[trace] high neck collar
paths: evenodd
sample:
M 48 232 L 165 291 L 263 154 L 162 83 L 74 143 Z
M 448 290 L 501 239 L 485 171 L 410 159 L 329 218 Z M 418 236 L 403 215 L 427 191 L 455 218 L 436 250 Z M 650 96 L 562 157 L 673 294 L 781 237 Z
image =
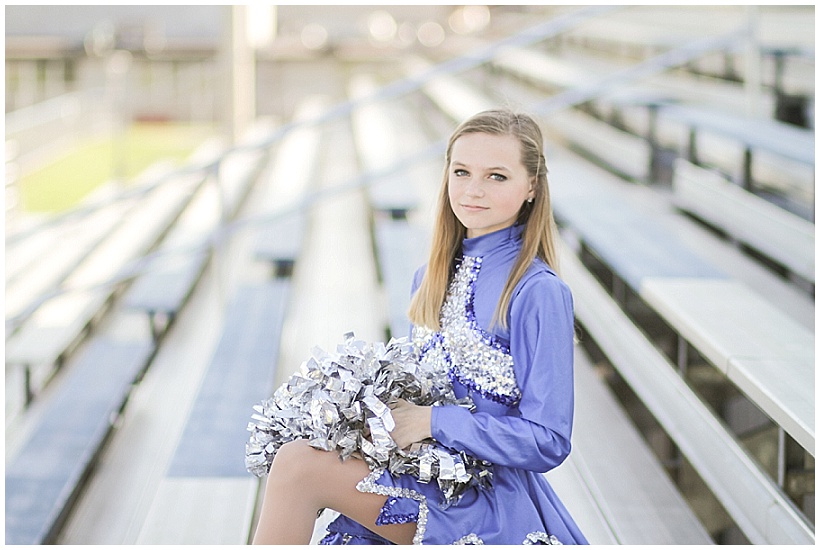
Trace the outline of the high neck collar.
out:
M 462 254 L 466 256 L 478 257 L 483 256 L 506 243 L 511 243 L 519 241 L 525 225 L 515 224 L 509 227 L 477 237 L 464 239 L 462 245 Z

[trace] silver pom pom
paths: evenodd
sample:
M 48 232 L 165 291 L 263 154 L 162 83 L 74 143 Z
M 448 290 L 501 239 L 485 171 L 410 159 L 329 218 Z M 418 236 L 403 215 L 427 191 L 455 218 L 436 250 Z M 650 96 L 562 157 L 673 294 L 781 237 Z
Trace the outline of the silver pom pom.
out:
M 251 433 L 246 448 L 245 464 L 248 471 L 257 476 L 267 475 L 276 452 L 286 443 L 298 439 L 306 439 L 312 447 L 328 451 L 337 451 L 343 461 L 355 455 L 366 461 L 371 470 L 386 469 L 393 475 L 412 475 L 425 484 L 435 479 L 443 494 L 442 507 L 456 502 L 468 487 L 490 487 L 492 466 L 465 453 L 445 448 L 433 440 L 417 443 L 406 449 L 399 449 L 389 434 L 395 426 L 389 405 L 399 399 L 423 406 L 456 405 L 474 408 L 470 399 L 456 399 L 446 373 L 437 373 L 418 361 L 414 347 L 405 338 L 393 339 L 386 345 L 380 342 L 371 344 L 357 339 L 349 332 L 334 354 L 314 347 L 312 355 L 288 381 L 278 388 L 272 397 L 254 406 L 248 429 Z

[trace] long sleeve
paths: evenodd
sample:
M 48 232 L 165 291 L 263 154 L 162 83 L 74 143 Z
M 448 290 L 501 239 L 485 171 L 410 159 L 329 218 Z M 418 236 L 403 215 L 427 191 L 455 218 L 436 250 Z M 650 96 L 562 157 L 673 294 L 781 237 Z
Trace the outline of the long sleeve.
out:
M 542 269 L 522 281 L 511 302 L 510 315 L 510 352 L 513 358 L 516 378 L 521 394 L 520 402 L 503 417 L 484 412 L 471 413 L 463 408 L 453 406 L 433 407 L 432 434 L 435 439 L 448 447 L 466 451 L 474 456 L 497 464 L 540 472 L 545 472 L 561 464 L 569 453 L 573 413 L 573 304 L 569 288 L 553 274 Z

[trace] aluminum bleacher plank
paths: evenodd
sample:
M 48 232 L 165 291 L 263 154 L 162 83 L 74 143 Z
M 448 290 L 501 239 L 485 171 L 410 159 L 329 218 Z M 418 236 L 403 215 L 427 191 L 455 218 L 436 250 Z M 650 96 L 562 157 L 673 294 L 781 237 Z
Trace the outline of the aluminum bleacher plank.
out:
M 218 229 L 222 210 L 219 193 L 215 186 L 206 183 L 194 196 L 161 244 L 145 261 L 138 271 L 138 275 L 123 297 L 123 303 L 127 309 L 146 312 L 154 326 L 155 317 L 160 314 L 172 318 L 176 316 L 202 274 L 210 257 L 209 241 L 214 238 L 214 232 Z
M 800 202 L 813 202 L 814 158 L 814 136 L 812 131 L 780 122 L 771 118 L 749 117 L 743 112 L 732 112 L 744 104 L 744 92 L 737 84 L 714 81 L 706 82 L 671 73 L 664 73 L 637 84 L 629 84 L 604 91 L 594 100 L 598 110 L 606 113 L 621 112 L 620 118 L 631 131 L 647 139 L 653 133 L 658 142 L 683 154 L 689 153 L 689 134 L 693 131 L 698 157 L 741 180 L 747 176 L 743 172 L 745 150 L 751 151 L 751 176 L 758 184 L 784 190 L 786 194 L 798 196 Z M 618 68 L 619 63 L 566 52 L 559 57 L 531 49 L 519 49 L 496 58 L 493 63 L 504 71 L 544 88 L 563 90 L 587 86 Z M 633 136 L 623 136 L 617 140 L 608 139 L 593 149 L 615 159 L 613 166 L 636 167 L 619 158 L 606 143 L 627 140 Z M 592 144 L 598 139 L 598 132 L 588 137 L 580 136 L 576 144 L 580 147 Z M 649 105 L 658 107 L 655 124 L 650 123 Z M 556 124 L 556 128 L 571 132 L 572 125 Z
M 127 400 L 132 385 L 145 367 L 153 348 L 149 342 L 120 342 L 106 338 L 93 340 L 78 356 L 58 394 L 54 397 L 27 440 L 7 465 L 5 481 L 6 495 L 6 544 L 49 544 L 65 519 L 112 427 L 112 422 Z
M 579 470 L 577 449 L 573 449 L 565 461 L 558 467 L 544 474 L 549 483 L 571 515 L 590 544 L 595 545 L 611 545 L 618 544 L 618 539 L 608 522 L 595 495 L 591 493 L 587 483 Z
M 81 223 L 77 220 L 66 220 L 61 223 L 41 228 L 33 233 L 12 242 L 5 242 L 4 268 L 6 289 L 13 284 L 20 276 L 25 274 L 37 264 L 42 255 L 57 243 L 62 236 L 73 231 Z
M 569 141 L 575 149 L 583 150 L 587 154 L 597 159 L 615 171 L 633 180 L 643 182 L 649 179 L 652 157 L 652 148 L 647 140 L 616 128 L 609 124 L 584 113 L 570 110 L 550 114 L 545 120 L 545 124 Z
M 240 428 L 248 423 L 254 404 L 270 396 L 273 390 L 281 336 L 291 283 L 288 279 L 276 279 L 256 284 L 243 284 L 237 289 L 225 314 L 224 329 L 205 374 L 176 449 L 140 532 L 138 543 L 209 543 L 242 544 L 247 543 L 259 481 L 246 471 L 244 460 L 244 448 L 249 435 Z M 222 494 L 230 503 L 245 502 L 245 507 L 235 508 L 227 515 L 223 506 L 215 505 L 214 495 Z M 177 525 L 185 526 L 182 530 L 171 527 Z
M 789 358 L 789 348 L 799 355 L 784 372 L 795 387 L 790 391 L 786 388 L 753 387 L 753 382 L 764 382 L 760 376 L 745 377 L 742 370 L 730 379 L 748 395 L 764 399 L 758 405 L 799 440 L 808 451 L 814 452 L 813 423 L 807 418 L 815 413 L 800 404 L 794 412 L 784 403 L 804 403 L 804 398 L 799 395 L 808 380 L 805 364 L 814 360 L 805 350 L 813 350 L 813 344 L 805 329 L 741 284 L 732 280 L 695 254 L 673 231 L 605 187 L 594 183 L 606 177 L 579 163 L 566 162 L 570 157 L 552 153 L 552 171 L 555 175 L 551 189 L 556 217 L 565 221 L 580 238 L 679 332 L 708 358 L 720 370 L 726 374 L 730 358 Z M 774 390 L 782 396 L 776 400 L 768 397 Z
M 594 82 L 594 74 L 575 63 L 568 62 L 560 57 L 548 55 L 530 48 L 506 48 L 502 53 L 492 60 L 491 64 L 542 86 L 548 86 L 555 89 L 564 89 L 588 85 Z
M 89 482 L 56 544 L 84 545 L 91 544 L 119 545 L 134 544 L 171 459 L 222 329 L 224 308 L 222 288 L 233 288 L 232 280 L 225 279 L 217 264 L 211 264 L 172 328 L 163 338 L 146 374 L 134 388 L 127 407 Z M 107 316 L 99 328 L 100 333 L 114 331 L 141 332 L 150 340 L 142 315 L 116 308 L 113 315 Z M 110 505 L 115 497 L 117 506 Z M 38 402 L 32 410 L 37 411 Z
M 264 167 L 265 151 L 251 150 L 253 151 L 239 151 L 228 154 L 222 161 L 219 168 L 219 174 L 218 185 L 220 189 L 220 197 L 222 209 L 222 216 L 224 220 L 232 219 L 249 192 L 252 185 Z
M 400 155 L 403 129 L 398 126 L 401 116 L 401 105 L 395 103 L 375 102 L 368 102 L 356 109 L 352 114 L 353 135 L 356 142 L 357 152 L 364 170 L 371 173 L 377 173 L 393 164 Z M 374 209 L 391 213 L 395 217 L 406 217 L 406 213 L 416 208 L 419 201 L 418 190 L 405 171 L 396 171 L 369 183 L 368 192 L 370 203 Z M 357 75 L 352 81 L 350 95 L 356 100 L 375 93 L 378 89 L 375 79 L 365 75 Z
M 137 279 L 129 289 L 125 299 L 125 304 L 127 308 L 145 311 L 150 314 L 161 313 L 174 317 L 192 290 L 194 285 L 202 273 L 208 258 L 208 253 L 204 250 L 197 250 L 188 253 L 183 257 L 158 258 L 147 266 L 148 275 Z
M 688 151 L 689 158 L 699 164 L 717 167 L 737 182 L 749 188 L 770 188 L 792 199 L 804 208 L 810 208 L 814 201 L 814 132 L 772 119 L 756 118 L 725 112 L 712 107 L 690 105 L 667 104 L 659 106 L 656 123 L 660 127 L 670 123 L 685 126 L 694 139 L 694 151 Z M 745 161 L 748 153 L 748 167 Z
M 219 545 L 246 545 L 249 540 L 249 527 L 252 523 L 259 480 L 248 476 L 244 478 L 233 477 L 208 479 L 176 477 L 163 479 L 158 488 L 153 506 L 146 517 L 136 541 L 138 545 L 168 544 Z
M 7 287 L 22 274 L 26 276 L 45 262 L 50 262 L 50 252 L 54 252 L 54 248 L 79 234 L 86 238 L 93 238 L 88 233 L 106 234 L 106 210 L 115 212 L 121 216 L 121 210 L 133 205 L 136 201 L 132 194 L 135 189 L 144 189 L 154 184 L 171 171 L 173 164 L 169 161 L 159 161 L 146 168 L 127 189 L 123 198 L 123 190 L 119 184 L 109 183 L 94 190 L 74 209 L 67 212 L 34 224 L 33 228 L 18 230 L 23 235 L 7 234 L 6 253 L 6 283 Z M 70 253 L 81 252 L 80 257 L 90 249 L 79 246 Z M 102 216 L 101 220 L 93 220 L 98 216 Z
M 132 201 L 116 203 L 89 215 L 79 223 L 74 223 L 69 230 L 61 231 L 60 236 L 52 245 L 48 251 L 41 251 L 41 259 L 26 269 L 25 275 L 17 278 L 11 285 L 7 285 L 6 292 L 5 314 L 7 319 L 22 315 L 27 308 L 31 308 L 38 298 L 55 289 L 88 254 L 114 230 L 127 214 L 129 206 L 134 206 Z M 68 242 L 72 246 L 64 246 Z
M 256 285 L 244 285 L 238 289 L 226 313 L 224 331 L 204 378 L 168 472 L 168 477 L 244 477 L 248 475 L 244 463 L 244 446 L 248 435 L 236 426 L 246 426 L 254 404 L 270 396 L 273 387 L 281 335 L 291 282 L 284 279 L 276 279 Z
M 576 315 L 616 368 L 686 457 L 750 541 L 754 544 L 814 544 L 814 532 L 791 502 L 761 470 L 680 377 L 664 357 L 629 320 L 603 288 L 586 272 L 578 259 L 565 250 L 561 258 L 562 272 L 573 290 L 576 301 Z
M 305 125 L 290 131 L 279 144 L 262 176 L 261 193 L 258 199 L 257 216 L 262 219 L 266 217 L 272 218 L 262 223 L 257 231 L 253 255 L 258 259 L 277 264 L 291 264 L 295 261 L 303 246 L 307 224 L 307 219 L 300 205 L 314 182 L 318 164 L 317 160 L 323 136 L 323 129 L 314 125 Z M 312 95 L 305 98 L 297 105 L 294 121 L 305 121 L 319 116 L 328 105 L 325 97 Z
M 638 289 L 644 277 L 693 277 L 726 278 L 724 274 L 694 252 L 665 224 L 650 213 L 635 207 L 605 183 L 617 179 L 604 170 L 594 166 L 572 154 L 554 147 L 548 147 L 547 155 L 550 165 L 552 206 L 557 219 L 568 226 L 615 270 L 633 288 Z
M 805 352 L 813 347 L 813 334 L 742 283 L 732 280 L 693 279 L 683 278 L 645 278 L 640 287 L 640 295 L 657 309 L 659 313 L 681 329 L 681 335 L 692 338 L 693 343 L 702 343 L 702 347 L 719 370 L 726 372 L 729 359 L 736 357 L 776 357 L 797 359 L 805 356 Z M 710 350 L 709 340 L 716 341 Z
M 674 201 L 677 206 L 696 215 L 712 225 L 726 232 L 734 238 L 763 253 L 802 277 L 813 282 L 815 275 L 815 225 L 754 195 L 729 181 L 720 174 L 694 165 L 683 159 L 677 159 L 675 164 L 674 187 Z
M 202 180 L 196 176 L 191 176 L 157 188 L 133 210 L 126 221 L 121 225 L 85 259 L 64 283 L 65 288 L 73 290 L 57 296 L 41 306 L 7 342 L 6 355 L 6 365 L 29 365 L 53 364 L 77 338 L 112 294 L 116 284 L 110 284 L 127 269 L 128 264 L 149 250 L 179 215 L 194 189 Z
M 640 295 L 677 331 L 808 451 L 814 456 L 814 338 L 812 333 L 740 282 L 730 280 L 658 279 L 650 278 L 642 282 Z
M 808 165 L 813 165 L 815 156 L 815 140 L 813 131 L 769 119 L 757 119 L 746 117 L 709 107 L 675 104 L 667 104 L 660 108 L 659 114 L 661 118 L 668 117 L 693 127 L 706 130 L 730 137 L 754 149 L 762 149 Z
M 805 289 L 772 272 L 771 268 L 753 258 L 743 249 L 730 240 L 718 237 L 713 230 L 701 223 L 695 222 L 689 215 L 682 215 L 679 209 L 675 206 L 673 194 L 667 189 L 660 190 L 653 187 L 631 185 L 623 183 L 617 188 L 632 205 L 642 211 L 650 212 L 663 221 L 677 237 L 681 241 L 705 260 L 730 278 L 742 282 L 810 330 L 814 330 L 815 315 L 814 302 Z
M 233 218 L 252 187 L 264 164 L 265 150 L 241 151 L 230 153 L 221 160 L 216 178 L 211 179 L 198 189 L 157 250 L 156 255 L 147 260 L 134 284 L 130 287 L 124 300 L 126 307 L 148 313 L 155 338 L 166 329 L 183 306 L 203 272 L 210 257 L 210 247 L 217 239 L 219 224 Z M 199 156 L 206 158 L 219 153 L 218 143 L 214 142 L 212 146 L 203 149 Z M 258 123 L 247 133 L 249 138 L 266 129 L 266 123 Z M 166 325 L 160 328 L 156 320 L 160 314 L 167 318 Z
M 405 220 L 376 220 L 375 232 L 378 260 L 386 290 L 390 333 L 394 337 L 410 336 L 410 323 L 406 316 L 410 303 L 413 278 L 416 269 L 425 262 L 421 231 Z
M 277 264 L 292 263 L 297 259 L 302 249 L 307 228 L 307 215 L 303 212 L 297 211 L 285 214 L 272 221 L 268 222 L 257 231 L 254 253 L 257 259 Z
M 814 457 L 815 455 L 815 396 L 813 390 L 815 383 L 813 349 L 806 349 L 804 357 L 800 359 L 790 359 L 763 357 L 734 357 L 730 359 L 727 375 L 749 398 L 776 419 L 777 423 Z
M 712 544 L 711 538 L 672 482 L 667 473 L 602 380 L 598 378 L 585 354 L 577 349 L 575 365 L 576 407 L 573 435 L 573 451 L 581 474 L 602 510 L 619 544 Z
M 425 94 L 430 97 L 443 112 L 453 119 L 460 122 L 479 112 L 496 107 L 495 103 L 468 87 L 463 86 L 460 80 L 449 74 L 443 74 L 427 82 L 422 88 Z M 405 70 L 411 77 L 429 70 L 432 65 L 420 57 L 410 57 L 405 60 Z

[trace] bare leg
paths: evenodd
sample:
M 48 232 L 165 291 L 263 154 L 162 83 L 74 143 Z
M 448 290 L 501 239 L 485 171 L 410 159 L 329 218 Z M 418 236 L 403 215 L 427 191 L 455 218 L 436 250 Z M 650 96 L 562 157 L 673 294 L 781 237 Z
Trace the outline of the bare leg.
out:
M 416 528 L 416 523 L 376 526 L 375 522 L 387 497 L 358 491 L 356 486 L 370 471 L 366 463 L 361 460 L 352 458 L 344 462 L 340 461 L 337 453 L 327 452 L 312 448 L 303 440 L 297 440 L 283 446 L 277 453 L 267 480 L 264 499 L 253 544 L 309 544 L 318 510 L 325 508 L 330 508 L 345 515 L 392 542 L 400 544 L 411 544 Z

